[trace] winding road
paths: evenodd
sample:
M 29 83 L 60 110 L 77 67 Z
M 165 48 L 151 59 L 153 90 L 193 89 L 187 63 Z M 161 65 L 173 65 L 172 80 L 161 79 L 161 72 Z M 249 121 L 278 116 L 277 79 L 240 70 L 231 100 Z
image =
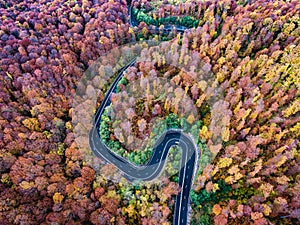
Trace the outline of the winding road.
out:
M 144 181 L 149 181 L 158 177 L 164 168 L 169 151 L 172 146 L 176 145 L 180 147 L 182 151 L 182 155 L 179 176 L 179 185 L 181 189 L 180 193 L 176 196 L 175 210 L 174 214 L 173 225 L 185 225 L 189 223 L 189 218 L 190 200 L 189 196 L 193 181 L 197 168 L 197 163 L 200 156 L 198 149 L 190 135 L 185 133 L 179 129 L 168 129 L 160 136 L 153 147 L 153 153 L 147 163 L 141 166 L 136 166 L 124 158 L 116 154 L 101 141 L 99 132 L 101 121 L 101 117 L 106 107 L 110 105 L 111 101 L 110 99 L 111 95 L 116 89 L 118 83 L 122 78 L 125 70 L 136 63 L 136 57 L 131 62 L 126 65 L 119 73 L 117 77 L 112 84 L 94 117 L 94 122 L 92 130 L 90 132 L 90 147 L 96 156 L 104 159 L 115 166 L 124 173 L 125 178 L 131 181 L 139 180 Z M 137 26 L 136 21 L 132 17 L 132 7 L 129 5 L 129 17 L 131 26 Z M 175 29 L 174 26 L 166 26 L 163 30 L 167 32 Z M 183 32 L 187 28 L 180 27 L 176 27 L 177 32 Z

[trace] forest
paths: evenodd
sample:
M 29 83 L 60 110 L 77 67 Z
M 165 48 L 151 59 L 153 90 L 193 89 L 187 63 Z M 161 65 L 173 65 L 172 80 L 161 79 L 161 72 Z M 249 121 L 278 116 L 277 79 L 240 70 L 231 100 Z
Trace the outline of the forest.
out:
M 168 128 L 179 128 L 191 134 L 201 153 L 198 164 L 198 169 L 191 192 L 191 224 L 238 225 L 281 225 L 300 224 L 300 54 L 300 2 L 296 0 L 153 0 L 132 1 L 131 8 L 125 0 L 23 0 L 0 1 L 0 224 L 84 224 L 107 225 L 112 224 L 171 225 L 174 214 L 175 197 L 181 191 L 177 181 L 180 168 L 181 151 L 176 147 L 171 148 L 165 170 L 157 181 L 147 183 L 130 183 L 120 175 L 115 167 L 96 157 L 88 147 L 88 132 L 92 125 L 93 116 L 103 100 L 106 92 L 120 69 L 130 62 L 136 53 L 140 53 L 137 62 L 126 70 L 111 98 L 111 102 L 102 117 L 99 133 L 103 142 L 117 154 L 138 165 L 144 165 L 151 155 L 154 141 Z M 169 25 L 185 27 L 185 31 L 181 33 L 174 30 L 166 35 L 162 30 Z M 132 27 L 128 16 L 130 8 L 138 25 Z M 140 97 L 137 101 L 132 100 L 131 95 Z

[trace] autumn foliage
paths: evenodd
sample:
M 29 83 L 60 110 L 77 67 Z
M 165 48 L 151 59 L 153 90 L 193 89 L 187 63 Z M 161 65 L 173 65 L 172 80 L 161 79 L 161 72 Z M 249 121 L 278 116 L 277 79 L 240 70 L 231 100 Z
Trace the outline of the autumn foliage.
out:
M 202 150 L 202 159 L 192 193 L 192 224 L 298 224 L 300 220 L 300 170 L 299 166 L 300 160 L 300 96 L 299 64 L 300 54 L 300 4 L 298 0 L 243 1 L 223 0 L 189 1 L 182 3 L 175 1 L 140 1 L 134 4 L 134 8 L 140 10 L 145 9 L 138 28 L 131 28 L 128 22 L 126 1 L 117 0 L 81 1 L 50 0 L 27 1 L 0 1 L 0 224 L 171 224 L 173 214 L 175 197 L 179 190 L 178 184 L 164 174 L 156 184 L 129 184 L 124 180 L 117 182 L 108 179 L 105 175 L 116 176 L 114 168 L 107 165 L 100 159 L 86 157 L 88 149 L 79 149 L 75 141 L 77 127 L 72 122 L 74 111 L 72 103 L 76 90 L 91 96 L 95 94 L 95 87 L 102 89 L 97 103 L 100 103 L 112 80 L 100 81 L 95 86 L 82 87 L 77 83 L 84 75 L 84 71 L 99 57 L 113 48 L 137 39 L 153 37 L 157 40 L 164 40 L 163 34 L 155 35 L 145 18 L 157 25 L 155 21 L 169 16 L 186 17 L 183 24 L 194 28 L 188 30 L 182 35 L 168 36 L 174 46 L 181 46 L 199 60 L 203 74 L 210 74 L 210 81 L 198 74 L 190 74 L 166 64 L 173 60 L 184 64 L 191 59 L 173 55 L 165 58 L 153 57 L 151 62 L 146 63 L 142 61 L 129 68 L 112 99 L 112 109 L 116 112 L 125 109 L 126 119 L 117 130 L 118 125 L 109 127 L 108 140 L 121 143 L 122 149 L 128 144 L 128 152 L 137 152 L 134 145 L 130 150 L 130 134 L 141 139 L 150 134 L 151 118 L 168 118 L 170 126 L 198 123 L 193 132 Z M 173 101 L 164 101 L 146 98 L 141 102 L 130 102 L 126 97 L 126 86 L 135 81 L 140 74 L 144 76 L 140 85 L 146 89 L 150 78 L 163 76 L 180 89 L 172 88 Z M 210 104 L 211 84 L 217 84 L 223 99 L 216 104 Z M 185 104 L 187 112 L 180 110 L 180 102 L 186 95 L 193 101 Z M 176 21 L 160 20 L 162 26 Z M 186 121 L 176 120 L 182 115 L 186 115 Z M 190 112 L 193 107 L 198 111 L 195 115 Z M 168 171 L 175 172 L 173 166 L 168 166 Z M 84 102 L 88 108 L 91 102 Z M 116 114 L 117 120 L 122 117 Z

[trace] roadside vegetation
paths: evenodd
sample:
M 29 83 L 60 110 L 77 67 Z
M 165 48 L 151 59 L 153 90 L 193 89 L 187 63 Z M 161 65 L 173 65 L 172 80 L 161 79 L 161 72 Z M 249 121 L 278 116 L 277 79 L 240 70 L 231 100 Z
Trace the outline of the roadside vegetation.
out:
M 201 152 L 198 173 L 191 193 L 192 201 L 192 224 L 234 225 L 239 224 L 267 225 L 272 224 L 299 224 L 300 196 L 300 143 L 300 82 L 299 78 L 300 52 L 300 2 L 296 0 L 242 0 L 166 1 L 155 1 L 141 0 L 133 5 L 139 25 L 133 29 L 128 23 L 126 2 L 117 0 L 82 1 L 74 0 L 0 1 L 0 194 L 0 224 L 93 224 L 97 225 L 116 224 L 171 224 L 176 195 L 180 190 L 177 184 L 176 176 L 180 149 L 172 149 L 166 173 L 161 177 L 160 182 L 143 184 L 129 184 L 117 174 L 116 168 L 95 157 L 89 148 L 78 147 L 88 139 L 78 134 L 83 130 L 88 137 L 90 116 L 95 113 L 89 98 L 78 106 L 85 110 L 75 116 L 77 109 L 73 104 L 76 91 L 81 96 L 93 96 L 101 90 L 97 100 L 100 104 L 114 77 L 104 79 L 95 75 L 113 73 L 113 69 L 106 64 L 89 77 L 96 76 L 90 83 L 83 74 L 94 61 L 116 47 L 139 40 L 171 40 L 172 47 L 181 46 L 184 50 L 182 55 L 170 53 L 162 46 L 166 58 L 155 57 L 155 51 L 149 50 L 147 56 L 153 57 L 150 64 L 140 62 L 128 69 L 102 119 L 100 135 L 106 143 L 119 154 L 138 164 L 145 163 L 151 153 L 151 143 L 167 126 L 183 128 L 192 134 Z M 126 101 L 126 90 L 136 79 L 136 74 L 143 74 L 142 91 L 147 94 L 147 78 L 156 76 L 165 77 L 177 88 L 170 89 L 170 93 L 177 93 L 173 101 L 144 98 L 136 102 Z M 195 62 L 184 54 L 186 49 L 202 64 L 202 72 L 194 76 L 172 67 L 168 66 L 172 60 L 182 65 Z M 159 26 L 173 24 L 192 27 L 182 35 L 155 33 L 150 24 Z M 223 97 L 217 105 L 210 104 L 209 89 L 214 82 L 219 85 Z M 116 129 L 124 115 L 125 109 L 129 109 L 127 120 Z M 141 150 L 136 148 L 145 137 L 150 139 Z M 157 127 L 151 122 L 152 118 L 163 125 Z M 210 82 L 203 74 L 212 74 Z M 156 88 L 169 94 L 168 89 Z M 79 84 L 82 78 L 87 86 Z M 107 61 L 115 62 L 114 56 Z

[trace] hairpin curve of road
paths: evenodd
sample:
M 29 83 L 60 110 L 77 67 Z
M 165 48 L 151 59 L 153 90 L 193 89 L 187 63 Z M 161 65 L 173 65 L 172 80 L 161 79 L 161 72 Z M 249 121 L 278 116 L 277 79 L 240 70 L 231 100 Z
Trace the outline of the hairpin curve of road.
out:
M 116 154 L 102 142 L 99 133 L 101 118 L 105 108 L 111 103 L 110 97 L 115 90 L 118 83 L 122 78 L 126 69 L 136 63 L 136 58 L 135 58 L 124 67 L 123 67 L 107 92 L 103 100 L 94 117 L 93 126 L 89 137 L 90 147 L 96 156 L 104 159 L 115 166 L 124 173 L 126 179 L 130 181 L 138 180 L 149 181 L 158 177 L 164 168 L 169 150 L 172 146 L 176 145 L 180 147 L 182 151 L 182 155 L 179 176 L 179 185 L 181 189 L 180 193 L 176 196 L 175 210 L 173 220 L 173 225 L 185 225 L 189 224 L 190 200 L 190 192 L 197 169 L 197 163 L 200 156 L 200 153 L 191 135 L 185 133 L 180 129 L 168 129 L 159 137 L 154 146 L 152 155 L 146 164 L 141 166 L 136 166 L 124 158 Z M 170 32 L 176 28 L 177 32 L 183 33 L 187 28 L 180 26 L 176 26 L 166 25 L 163 30 L 165 32 Z M 128 8 L 130 25 L 134 26 L 138 25 L 136 20 L 132 16 L 132 8 L 133 4 L 129 4 Z M 154 30 L 159 31 L 157 27 Z

